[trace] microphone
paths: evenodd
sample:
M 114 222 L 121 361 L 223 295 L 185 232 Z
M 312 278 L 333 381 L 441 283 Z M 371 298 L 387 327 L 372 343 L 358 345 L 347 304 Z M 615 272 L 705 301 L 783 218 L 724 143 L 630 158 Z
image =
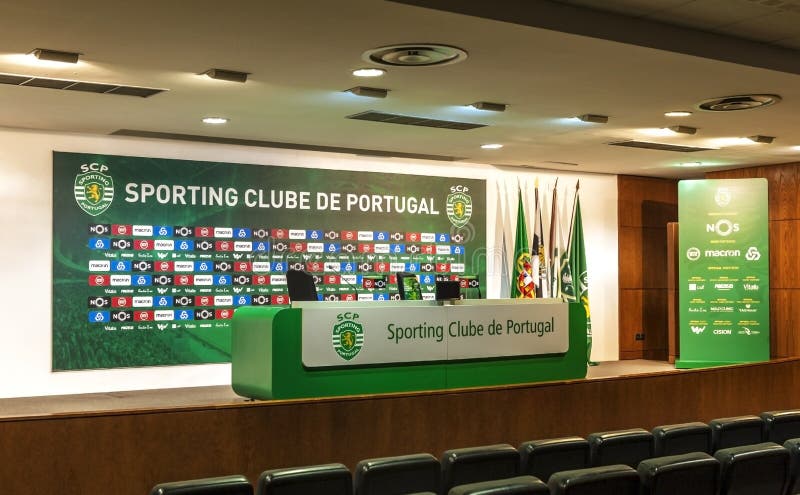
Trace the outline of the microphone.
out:
M 352 276 L 357 278 L 357 274 L 341 274 L 340 272 L 339 276 L 340 284 L 344 284 L 351 290 L 356 293 L 356 301 L 358 297 L 358 293 L 359 289 L 358 286 L 349 282 L 348 278 Z

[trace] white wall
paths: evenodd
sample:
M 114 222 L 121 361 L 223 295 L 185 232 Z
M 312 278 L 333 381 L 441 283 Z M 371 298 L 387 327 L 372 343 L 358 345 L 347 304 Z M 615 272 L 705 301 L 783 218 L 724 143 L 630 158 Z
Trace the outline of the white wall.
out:
M 487 238 L 491 244 L 494 237 L 498 183 L 511 190 L 518 180 L 531 187 L 537 177 L 541 188 L 550 194 L 557 176 L 561 195 L 563 182 L 572 195 L 576 180 L 580 179 L 580 193 L 586 241 L 594 340 L 593 359 L 616 360 L 618 356 L 617 210 L 616 177 L 611 175 L 585 175 L 524 169 L 500 169 L 485 165 L 371 158 L 348 155 L 119 137 L 51 133 L 0 128 L 0 231 L 4 232 L 0 251 L 0 272 L 3 276 L 0 295 L 5 302 L 0 337 L 0 398 L 230 384 L 230 364 L 61 372 L 51 373 L 52 158 L 52 151 L 61 151 L 336 169 L 375 171 L 487 179 Z M 497 246 L 489 245 L 487 295 L 495 298 L 499 293 L 499 276 L 492 260 Z M 516 199 L 510 206 L 514 213 L 509 220 L 515 220 Z

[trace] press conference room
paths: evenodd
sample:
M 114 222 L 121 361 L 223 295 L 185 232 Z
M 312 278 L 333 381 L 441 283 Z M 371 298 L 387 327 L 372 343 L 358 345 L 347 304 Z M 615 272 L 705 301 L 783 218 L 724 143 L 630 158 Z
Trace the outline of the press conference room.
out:
M 800 471 L 800 345 L 794 308 L 800 279 L 797 267 L 800 165 L 800 6 L 792 0 L 534 0 L 527 1 L 367 0 L 268 2 L 119 3 L 45 0 L 36 4 L 8 3 L 0 16 L 0 156 L 5 314 L 0 360 L 0 494 L 385 494 L 602 493 L 793 494 Z

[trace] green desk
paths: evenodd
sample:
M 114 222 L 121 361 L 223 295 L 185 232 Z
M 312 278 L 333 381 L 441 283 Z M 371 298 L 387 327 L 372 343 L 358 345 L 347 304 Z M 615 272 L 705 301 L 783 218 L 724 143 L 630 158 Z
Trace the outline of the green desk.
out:
M 325 302 L 298 303 L 293 307 L 244 307 L 236 310 L 233 320 L 232 343 L 232 387 L 238 395 L 256 399 L 283 399 L 447 389 L 584 378 L 586 374 L 586 321 L 583 306 L 578 303 L 562 303 L 550 300 L 467 300 L 448 305 L 425 301 L 376 302 L 364 303 Z M 417 319 L 420 324 L 401 322 L 402 318 Z M 551 317 L 552 310 L 564 316 L 560 319 Z M 303 334 L 308 341 L 304 349 Z

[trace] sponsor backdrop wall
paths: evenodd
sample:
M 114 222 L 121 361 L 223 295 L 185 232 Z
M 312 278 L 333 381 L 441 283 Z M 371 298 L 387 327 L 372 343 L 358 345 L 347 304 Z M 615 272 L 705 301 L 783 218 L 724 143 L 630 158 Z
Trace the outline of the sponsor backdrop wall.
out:
M 769 256 L 768 193 L 766 178 L 717 180 L 686 180 L 679 182 L 680 359 L 676 363 L 677 367 L 690 368 L 769 360 Z
M 346 155 L 87 135 L 50 133 L 21 130 L 2 130 L 0 134 L 0 227 L 5 233 L 0 262 L 6 281 L 0 290 L 5 304 L 4 326 L 0 330 L 0 372 L 4 378 L 0 383 L 0 397 L 13 397 L 191 386 L 230 384 L 230 365 L 226 363 L 144 367 L 57 372 L 51 372 L 54 352 L 51 321 L 60 322 L 76 311 L 72 303 L 54 304 L 53 294 L 54 244 L 60 235 L 54 236 L 62 224 L 53 222 L 54 197 L 53 152 L 143 157 L 168 164 L 170 159 L 228 163 L 291 167 L 291 173 L 303 178 L 306 168 L 310 178 L 327 170 L 349 171 L 356 176 L 368 177 L 367 172 L 398 173 L 447 178 L 486 179 L 485 212 L 480 216 L 490 219 L 486 228 L 487 247 L 484 261 L 477 261 L 476 267 L 485 265 L 484 297 L 497 297 L 500 293 L 500 248 L 496 245 L 501 223 L 509 235 L 515 220 L 513 209 L 517 181 L 528 191 L 538 178 L 541 191 L 551 192 L 556 179 L 574 190 L 574 184 L 579 178 L 587 251 L 593 327 L 595 335 L 593 357 L 598 360 L 617 359 L 617 286 L 616 177 L 608 175 L 586 175 L 494 167 L 465 163 L 454 165 L 435 162 L 369 158 Z M 82 240 L 81 249 L 88 249 L 89 225 L 112 223 L 84 221 L 81 229 L 70 234 Z M 88 295 L 83 294 L 80 311 L 88 325 Z M 498 207 L 504 209 L 507 221 L 499 223 L 494 221 Z M 64 369 L 95 367 L 90 361 L 72 367 L 65 361 Z M 173 219 L 171 227 L 189 223 Z M 122 198 L 126 192 L 119 190 L 114 192 Z M 117 225 L 134 225 L 134 220 Z M 130 366 L 143 363 L 116 363 Z

